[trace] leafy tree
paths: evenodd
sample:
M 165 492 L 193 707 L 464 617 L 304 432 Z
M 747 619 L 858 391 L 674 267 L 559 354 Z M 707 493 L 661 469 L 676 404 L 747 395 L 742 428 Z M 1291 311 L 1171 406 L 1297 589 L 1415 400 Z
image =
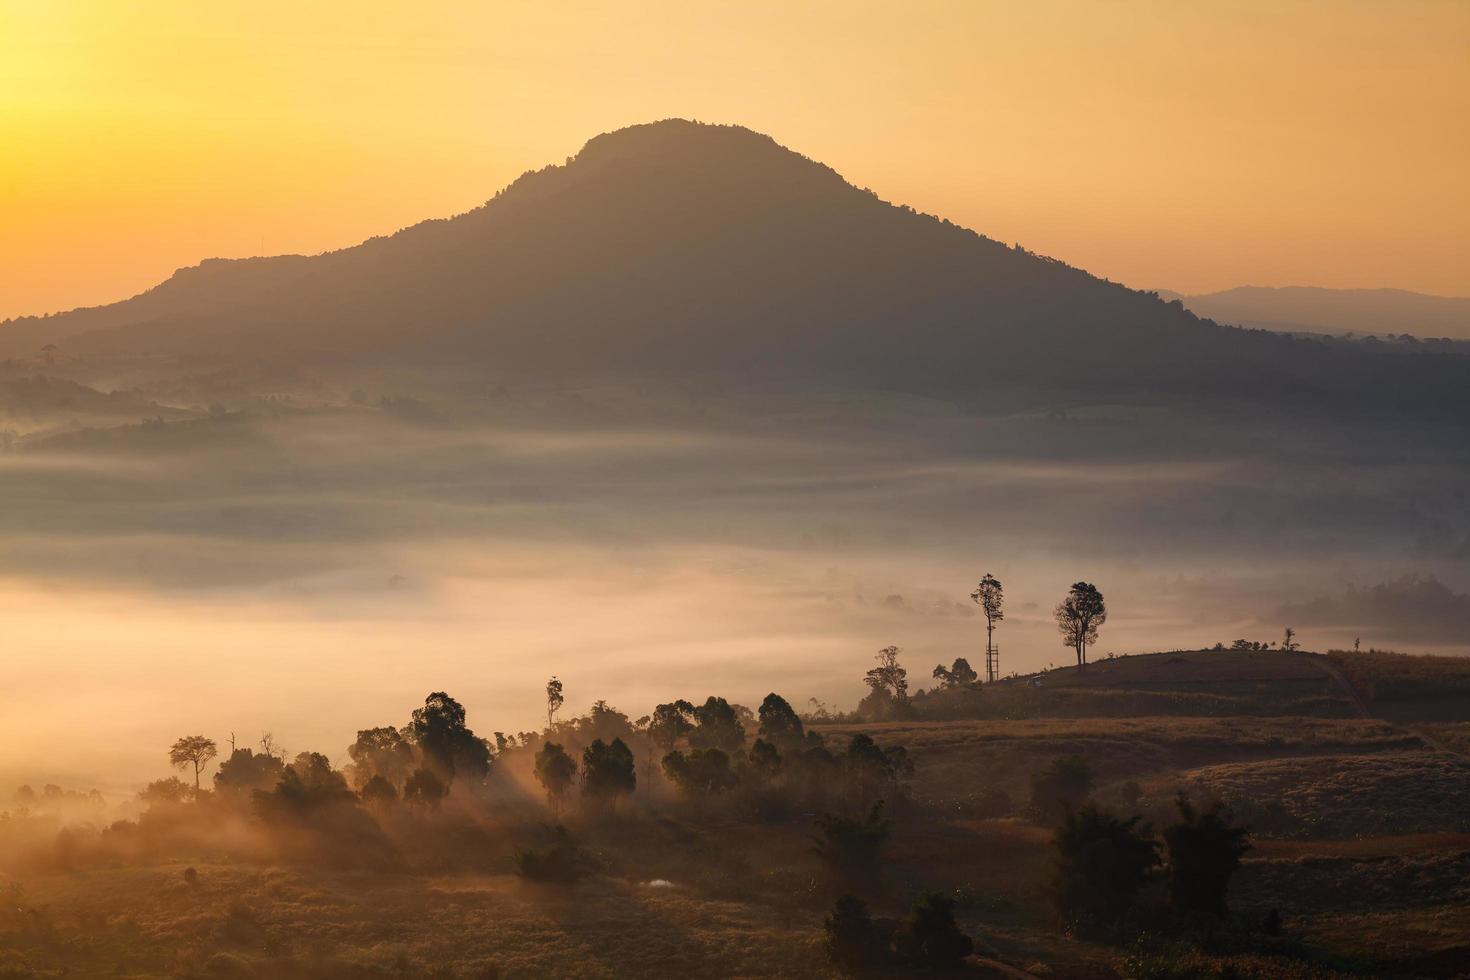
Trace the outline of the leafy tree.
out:
M 1059 913 L 1067 920 L 1115 925 L 1128 914 L 1151 869 L 1159 864 L 1158 845 L 1153 838 L 1152 828 L 1137 816 L 1125 820 L 1094 806 L 1086 806 L 1079 811 L 1067 811 L 1053 838 L 1057 856 L 1051 892 Z
M 391 806 L 397 802 L 399 797 L 398 792 L 394 785 L 381 775 L 375 774 L 365 783 L 359 793 L 359 797 L 366 805 L 382 808 Z
M 1296 631 L 1290 627 L 1286 627 L 1284 633 L 1284 637 L 1281 645 L 1281 649 L 1288 652 L 1294 652 L 1300 648 L 1300 643 L 1296 641 Z
M 422 753 L 424 768 L 430 769 L 447 785 L 458 775 L 465 775 L 477 780 L 483 780 L 489 770 L 490 754 L 487 744 L 466 727 L 466 712 L 459 703 L 444 692 L 435 692 L 426 697 L 424 707 L 413 712 L 407 732 Z
M 181 770 L 192 765 L 196 790 L 200 787 L 200 772 L 218 753 L 216 742 L 201 735 L 194 735 L 179 738 L 171 748 L 169 755 L 170 763 Z
M 760 736 L 775 747 L 784 748 L 799 744 L 803 741 L 805 734 L 802 721 L 786 700 L 773 692 L 765 697 L 758 711 Z
M 895 646 L 888 646 L 879 651 L 875 658 L 879 665 L 869 670 L 865 676 L 865 683 L 875 692 L 884 691 L 900 704 L 907 704 L 908 698 L 907 670 L 898 663 L 899 648 Z
M 677 751 L 669 753 L 662 761 L 664 772 L 675 785 L 690 798 L 699 799 L 731 789 L 739 783 L 739 777 L 731 767 L 729 755 L 720 749 L 693 749 L 687 755 Z
M 426 768 L 419 768 L 412 773 L 405 784 L 403 792 L 403 801 L 433 809 L 438 808 L 450 788 L 433 770 Z
M 951 668 L 945 668 L 942 664 L 936 665 L 932 673 L 933 678 L 939 681 L 944 688 L 964 687 L 975 683 L 978 679 L 978 675 L 970 665 L 966 658 L 956 658 Z
M 1072 586 L 1064 600 L 1055 609 L 1054 616 L 1064 644 L 1075 650 L 1078 668 L 1086 667 L 1086 648 L 1097 641 L 1099 628 L 1106 621 L 1107 611 L 1102 593 L 1090 583 L 1078 582 Z
M 687 736 L 694 728 L 693 718 L 696 709 L 689 701 L 680 699 L 673 702 L 657 705 L 650 718 L 648 729 L 648 735 L 653 744 L 666 753 L 673 750 L 679 740 Z
M 347 770 L 350 783 L 361 788 L 376 775 L 381 776 L 393 786 L 401 785 L 415 766 L 414 747 L 398 729 L 386 726 L 357 731 L 356 741 L 347 750 L 352 761 Z
M 1082 756 L 1075 754 L 1054 759 L 1046 768 L 1033 772 L 1030 779 L 1032 808 L 1042 814 L 1051 818 L 1060 818 L 1065 811 L 1079 807 L 1086 801 L 1092 790 L 1094 782 L 1090 767 Z
M 593 803 L 615 806 L 618 798 L 632 793 L 636 786 L 636 773 L 633 753 L 619 737 L 608 744 L 599 739 L 595 740 L 584 750 L 582 766 L 583 798 Z
M 839 898 L 824 922 L 825 938 L 824 947 L 828 957 L 837 966 L 851 973 L 862 973 L 883 965 L 888 960 L 888 948 L 866 905 L 860 898 L 849 894 Z
M 883 846 L 892 834 L 893 822 L 883 816 L 884 802 L 878 801 L 862 819 L 853 819 L 825 812 L 818 821 L 818 833 L 813 839 L 813 852 L 838 879 L 851 885 L 868 885 L 877 879 Z
M 559 811 L 567 791 L 571 786 L 577 770 L 576 762 L 559 743 L 546 742 L 535 756 L 535 775 L 547 793 L 549 803 L 554 811 Z
M 995 625 L 1004 619 L 1003 605 L 1004 601 L 1003 587 L 1000 581 L 987 572 L 971 595 L 972 600 L 980 606 L 986 618 L 987 624 L 987 682 L 998 679 L 990 675 L 994 661 L 994 653 L 993 632 Z
M 1243 855 L 1251 848 L 1247 828 L 1232 824 L 1222 805 L 1218 802 L 1203 812 L 1196 811 L 1182 791 L 1176 799 L 1181 821 L 1166 828 L 1163 835 L 1168 857 L 1168 876 L 1171 904 L 1180 911 L 1224 916 L 1227 910 L 1225 901 L 1230 879 L 1239 866 Z
M 270 792 L 258 790 L 252 795 L 256 808 L 266 819 L 310 816 L 334 805 L 355 802 L 357 796 L 348 788 L 344 777 L 332 768 L 329 760 L 320 753 L 302 752 L 284 769 L 280 779 Z
M 256 790 L 268 790 L 278 782 L 285 767 L 281 760 L 273 756 L 255 753 L 249 748 L 234 749 L 229 757 L 220 765 L 213 778 L 216 791 L 246 795 Z
M 710 696 L 703 705 L 694 708 L 695 726 L 689 737 L 691 747 L 697 749 L 719 749 L 727 753 L 741 750 L 745 740 L 745 731 L 736 709 L 723 698 Z
M 936 893 L 926 893 L 920 897 L 913 909 L 905 930 L 898 940 L 899 953 L 906 959 L 937 968 L 953 968 L 974 950 L 973 940 L 959 929 L 954 917 L 954 900 Z

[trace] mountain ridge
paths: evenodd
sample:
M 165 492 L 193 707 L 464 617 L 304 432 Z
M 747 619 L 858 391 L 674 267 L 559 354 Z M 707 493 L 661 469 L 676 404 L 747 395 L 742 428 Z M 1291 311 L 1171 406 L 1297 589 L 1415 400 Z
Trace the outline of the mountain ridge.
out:
M 1441 406 L 1466 372 L 1457 359 L 1389 366 L 1361 352 L 1219 326 L 1171 303 L 882 199 L 847 182 L 838 173 L 746 128 L 666 119 L 596 136 L 566 163 L 526 172 L 478 208 L 318 255 L 205 261 L 122 303 L 0 327 L 0 354 L 23 355 L 43 336 L 81 357 L 137 354 L 346 364 L 432 362 L 472 365 L 495 377 L 635 376 L 818 380 L 950 395 L 1026 391 L 1026 399 L 1235 397 L 1255 389 L 1302 404 L 1373 381 L 1387 401 Z

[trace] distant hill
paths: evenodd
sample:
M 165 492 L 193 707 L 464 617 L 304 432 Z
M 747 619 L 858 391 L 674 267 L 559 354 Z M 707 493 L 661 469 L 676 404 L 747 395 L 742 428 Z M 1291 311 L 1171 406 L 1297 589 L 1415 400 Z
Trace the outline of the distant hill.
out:
M 1267 287 L 1243 286 L 1209 294 L 1189 295 L 1160 291 L 1161 298 L 1180 300 L 1192 312 L 1219 322 L 1280 331 L 1337 334 L 1349 333 L 1374 335 L 1399 334 L 1470 341 L 1470 298 L 1436 296 L 1395 289 L 1331 289 L 1312 287 Z
M 669 120 L 596 136 L 569 162 L 524 175 L 481 208 L 324 255 L 206 261 L 129 300 L 103 307 L 0 324 L 0 356 L 26 356 L 50 342 L 76 358 L 138 356 L 219 361 L 250 359 L 280 366 L 446 364 L 494 378 L 721 377 L 762 384 L 851 384 L 974 399 L 1004 406 L 1101 400 L 1214 402 L 1230 399 L 1298 406 L 1314 412 L 1407 412 L 1437 419 L 1465 413 L 1470 358 L 1434 355 L 1389 360 L 1359 347 L 1221 327 L 1168 302 L 880 199 L 845 182 L 837 173 L 744 128 Z

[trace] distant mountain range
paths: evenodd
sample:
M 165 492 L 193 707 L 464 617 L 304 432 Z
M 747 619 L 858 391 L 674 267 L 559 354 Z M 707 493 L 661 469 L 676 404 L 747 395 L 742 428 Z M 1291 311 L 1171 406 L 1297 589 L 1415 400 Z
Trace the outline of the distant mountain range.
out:
M 215 364 L 243 360 L 279 368 L 444 364 L 496 379 L 725 378 L 749 383 L 859 385 L 1013 405 L 1106 400 L 1211 403 L 1238 398 L 1333 412 L 1465 413 L 1470 358 L 1438 354 L 1391 357 L 1354 345 L 1223 327 L 1169 302 L 880 199 L 845 182 L 837 173 L 745 128 L 668 120 L 597 136 L 565 164 L 527 173 L 479 209 L 323 255 L 206 261 L 127 301 L 44 318 L 25 318 L 0 324 L 0 356 L 25 357 L 50 344 L 68 358 L 161 358 Z
M 1166 300 L 1180 300 L 1185 307 L 1197 314 L 1223 323 L 1287 332 L 1370 335 L 1405 334 L 1426 338 L 1445 338 L 1470 341 L 1470 298 L 1437 296 L 1395 289 L 1332 289 L 1312 287 L 1266 287 L 1244 286 L 1213 293 L 1186 295 L 1160 290 L 1159 295 Z

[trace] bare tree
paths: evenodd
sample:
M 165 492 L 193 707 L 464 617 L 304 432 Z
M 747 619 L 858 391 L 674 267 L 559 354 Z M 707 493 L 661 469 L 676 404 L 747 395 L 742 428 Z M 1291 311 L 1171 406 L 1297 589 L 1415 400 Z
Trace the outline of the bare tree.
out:
M 985 666 L 987 682 L 993 682 L 999 679 L 998 652 L 993 643 L 993 631 L 996 624 L 1004 619 L 1003 605 L 1004 599 L 1002 583 L 987 572 L 971 595 L 972 600 L 980 605 L 987 621 L 987 642 Z
M 1281 649 L 1288 652 L 1294 652 L 1300 648 L 1300 644 L 1296 640 L 1296 631 L 1292 628 L 1288 626 L 1284 632 L 1284 638 L 1281 644 Z
M 1086 667 L 1086 648 L 1097 641 L 1099 628 L 1106 620 L 1107 612 L 1103 595 L 1093 584 L 1078 581 L 1072 586 L 1063 602 L 1056 607 L 1054 614 L 1056 622 L 1064 643 L 1076 652 L 1078 668 Z
M 548 729 L 552 728 L 554 715 L 564 705 L 563 683 L 554 676 L 547 681 L 546 690 Z
M 216 742 L 201 735 L 181 737 L 173 745 L 169 754 L 171 764 L 177 768 L 182 769 L 192 765 L 194 774 L 196 791 L 200 788 L 200 773 L 210 760 L 218 755 Z

